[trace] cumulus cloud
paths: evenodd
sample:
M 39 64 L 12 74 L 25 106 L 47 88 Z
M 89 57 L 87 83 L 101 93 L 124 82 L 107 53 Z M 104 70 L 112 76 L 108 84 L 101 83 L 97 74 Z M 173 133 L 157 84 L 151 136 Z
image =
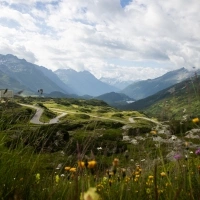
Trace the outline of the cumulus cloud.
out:
M 121 78 L 125 80 L 154 78 L 163 74 L 170 70 L 185 67 L 189 69 L 194 67 L 199 68 L 200 58 L 200 25 L 199 21 L 200 17 L 200 4 L 199 0 L 170 0 L 166 1 L 160 0 L 142 0 L 132 1 L 118 0 L 90 0 L 86 1 L 80 0 L 46 0 L 42 1 L 34 0 L 0 0 L 0 53 L 4 54 L 11 53 L 24 58 L 31 62 L 44 66 L 53 70 L 60 68 L 72 68 L 78 71 L 83 70 L 88 70 L 99 78 L 103 76 Z

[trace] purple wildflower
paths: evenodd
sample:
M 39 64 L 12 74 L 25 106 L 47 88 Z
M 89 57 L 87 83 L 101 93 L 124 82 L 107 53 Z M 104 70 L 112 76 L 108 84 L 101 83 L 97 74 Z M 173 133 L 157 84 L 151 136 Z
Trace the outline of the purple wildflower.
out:
M 180 154 L 176 154 L 175 156 L 174 154 L 174 159 L 179 160 L 180 160 L 182 156 Z
M 196 155 L 200 155 L 200 148 L 196 150 L 195 153 Z

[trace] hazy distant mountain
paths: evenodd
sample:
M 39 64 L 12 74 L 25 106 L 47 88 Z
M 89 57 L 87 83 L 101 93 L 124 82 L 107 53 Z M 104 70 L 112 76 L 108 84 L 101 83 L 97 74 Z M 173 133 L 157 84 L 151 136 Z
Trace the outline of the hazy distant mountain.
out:
M 96 78 L 96 77 L 89 72 L 88 71 L 84 71 L 78 72 L 72 69 L 59 69 L 55 71 L 55 72 L 60 79 L 62 81 L 67 85 L 74 90 L 76 94 L 80 95 L 84 95 L 86 94 L 92 96 L 97 96 L 106 93 L 114 91 L 114 92 L 118 91 L 118 89 L 105 83 L 104 83 Z
M 75 91 L 59 79 L 58 77 L 53 71 L 41 66 L 37 66 L 36 64 L 36 66 L 39 70 L 43 72 L 43 74 L 55 83 L 67 93 L 72 94 L 75 92 Z
M 133 101 L 135 100 L 131 98 L 126 95 L 121 93 L 111 92 L 109 93 L 108 93 L 95 97 L 95 99 L 103 100 L 104 101 L 110 105 L 114 106 L 119 105 L 124 105 L 128 104 L 129 101 Z
M 49 93 L 55 91 L 59 91 L 64 93 L 68 92 L 72 92 L 71 91 L 67 91 L 67 86 L 65 90 L 64 87 L 65 86 L 64 82 L 62 87 L 58 86 L 55 82 L 57 82 L 60 86 L 62 82 L 58 80 L 57 76 L 52 74 L 50 70 L 46 70 L 43 68 L 28 62 L 27 61 L 23 59 L 19 59 L 15 56 L 14 56 L 10 54 L 6 55 L 0 55 L 0 70 L 10 79 L 9 84 L 10 84 L 9 89 L 13 89 L 16 87 L 13 84 L 14 80 L 18 85 L 17 89 L 22 89 L 26 88 L 26 89 L 35 93 L 40 89 L 42 88 L 44 92 L 45 93 Z M 4 87 L 2 82 L 2 86 L 0 84 L 0 88 L 1 87 Z M 43 71 L 47 72 L 49 73 L 44 74 Z M 3 78 L 1 78 L 1 81 L 3 81 Z
M 186 79 L 190 76 L 191 76 L 191 72 L 184 68 L 183 68 L 173 71 L 167 73 L 162 76 L 158 77 L 159 78 L 145 80 L 134 83 L 126 87 L 125 89 L 121 90 L 121 92 L 137 100 L 142 99 L 149 96 L 154 94 L 166 88 L 182 81 Z
M 121 90 L 122 90 L 134 82 L 135 81 L 128 80 L 126 81 L 114 78 L 106 78 L 102 77 L 98 80 L 102 80 L 101 81 L 115 87 L 120 89 Z

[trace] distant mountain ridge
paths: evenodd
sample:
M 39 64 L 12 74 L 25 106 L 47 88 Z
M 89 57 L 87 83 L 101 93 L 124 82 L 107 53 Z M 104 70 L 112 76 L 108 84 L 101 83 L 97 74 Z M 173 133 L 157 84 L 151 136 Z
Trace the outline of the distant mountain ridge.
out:
M 115 87 L 120 89 L 121 90 L 122 90 L 128 86 L 129 85 L 133 83 L 134 82 L 136 81 L 128 80 L 126 81 L 118 79 L 119 78 L 108 78 L 102 77 L 98 80 L 102 80 L 101 81 Z
M 30 63 L 23 59 L 19 59 L 15 56 L 9 54 L 7 55 L 0 55 L 0 70 L 9 77 L 16 81 L 20 83 L 17 89 L 16 87 L 16 90 L 21 90 L 21 88 L 25 88 L 30 91 L 34 93 L 36 93 L 39 89 L 43 89 L 45 93 L 49 93 L 55 91 L 60 91 L 66 93 L 67 91 L 58 86 L 53 80 L 53 78 L 50 79 L 50 78 L 43 73 L 39 66 Z M 9 88 L 14 90 L 15 89 L 13 85 L 11 84 Z
M 53 97 L 57 96 L 66 96 L 61 94 L 67 94 L 67 96 L 74 96 L 78 97 L 78 95 L 83 95 L 96 96 L 105 93 L 120 90 L 116 88 L 100 81 L 93 76 L 90 72 L 86 71 L 81 72 L 77 72 L 71 69 L 62 71 L 58 70 L 57 69 L 57 73 L 50 70 L 44 67 L 36 65 L 26 61 L 25 59 L 20 59 L 15 56 L 11 54 L 3 55 L 0 54 L 0 88 L 7 88 L 11 89 L 15 92 L 22 90 L 24 90 L 29 94 L 36 94 L 38 90 L 42 88 L 45 94 L 52 94 Z M 59 71 L 60 71 L 63 76 L 59 77 Z
M 106 93 L 111 92 L 115 92 L 120 90 L 103 82 L 99 80 L 93 75 L 89 72 L 88 71 L 84 71 L 78 72 L 72 69 L 59 69 L 55 71 L 55 73 L 60 79 L 62 81 L 67 85 L 71 87 L 78 95 L 84 95 L 97 96 Z
M 165 74 L 164 75 L 154 79 L 150 79 L 137 82 L 132 84 L 128 86 L 122 90 L 120 92 L 125 94 L 137 100 L 145 98 L 154 94 L 164 89 L 182 81 L 186 79 L 191 76 L 192 73 L 186 69 L 184 68 L 182 68 L 177 70 L 171 71 Z
M 134 102 L 128 105 L 121 106 L 120 109 L 125 110 L 133 110 L 142 111 L 146 113 L 147 115 L 152 116 L 159 116 L 166 119 L 173 118 L 183 119 L 186 117 L 196 116 L 200 116 L 200 80 L 200 75 L 196 75 L 176 84 L 162 90 L 153 95 L 149 96 L 145 98 Z
M 122 90 L 121 91 L 117 88 L 99 80 L 92 74 L 88 71 L 84 71 L 78 72 L 72 69 L 59 69 L 54 72 L 44 67 L 33 64 L 28 62 L 24 59 L 20 59 L 15 56 L 10 54 L 6 55 L 0 55 L 0 88 L 4 89 L 6 88 L 14 90 L 14 92 L 25 90 L 29 94 L 37 94 L 37 91 L 42 88 L 45 94 L 52 94 L 53 97 L 60 96 L 70 96 L 77 97 L 81 96 L 85 98 L 96 97 L 105 94 L 105 99 L 108 98 L 106 101 L 110 101 L 113 97 L 112 92 L 120 94 L 124 94 L 132 99 L 138 100 L 144 98 L 164 89 L 187 78 L 191 76 L 191 72 L 183 68 L 169 72 L 159 77 L 154 79 L 150 79 L 133 83 Z M 109 80 L 113 83 L 111 84 L 120 82 L 120 80 Z

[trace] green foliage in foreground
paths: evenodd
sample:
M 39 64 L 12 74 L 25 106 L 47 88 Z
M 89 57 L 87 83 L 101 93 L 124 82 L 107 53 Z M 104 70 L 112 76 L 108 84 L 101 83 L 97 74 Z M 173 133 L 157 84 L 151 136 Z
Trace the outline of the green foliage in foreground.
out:
M 153 136 L 146 136 L 147 139 L 138 141 L 138 145 L 127 144 L 122 141 L 122 127 L 124 124 L 120 122 L 103 120 L 92 120 L 84 115 L 78 115 L 84 118 L 83 122 L 69 120 L 59 124 L 51 125 L 32 125 L 28 123 L 33 113 L 31 109 L 28 110 L 14 104 L 12 105 L 3 105 L 2 110 L 1 122 L 5 120 L 6 116 L 14 116 L 19 113 L 18 120 L 11 118 L 12 125 L 9 120 L 5 125 L 1 123 L 0 140 L 0 197 L 2 200 L 19 199 L 33 200 L 37 199 L 64 200 L 76 200 L 83 199 L 86 191 L 90 188 L 95 188 L 98 200 L 127 200 L 137 199 L 176 200 L 199 199 L 200 193 L 200 157 L 200 152 L 195 154 L 197 148 L 193 146 L 184 147 L 179 145 L 181 152 L 187 151 L 188 158 L 177 155 L 176 160 L 166 160 L 166 154 L 173 148 L 175 143 L 164 143 L 160 146 L 158 142 L 153 141 Z M 150 131 L 151 124 L 143 124 L 140 120 L 128 133 L 131 135 L 138 135 L 138 131 L 134 128 L 139 128 L 139 135 L 143 137 L 145 133 Z M 183 129 L 184 124 L 175 121 L 171 125 L 171 129 L 180 136 Z M 185 125 L 185 131 L 190 129 L 195 126 L 187 122 Z M 90 200 L 93 194 L 89 197 L 85 198 Z M 97 200 L 95 197 L 91 200 Z M 198 123 L 194 124 L 199 127 Z
M 133 162 L 126 166 L 126 161 L 121 158 L 119 162 L 111 157 L 108 161 L 110 165 L 106 168 L 101 167 L 103 157 L 96 157 L 95 166 L 84 164 L 91 161 L 78 162 L 78 158 L 81 159 L 80 154 L 72 163 L 69 157 L 62 156 L 63 163 L 59 166 L 59 160 L 56 159 L 58 155 L 35 154 L 29 147 L 12 150 L 6 149 L 3 144 L 3 139 L 2 137 L 0 148 L 1 152 L 0 157 L 1 162 L 0 167 L 0 195 L 1 199 L 50 199 L 54 200 L 61 199 L 65 200 L 80 199 L 81 193 L 83 193 L 91 187 L 96 188 L 97 192 L 102 200 L 120 200 L 124 199 L 128 200 L 135 199 L 161 199 L 165 200 L 178 199 L 198 199 L 200 195 L 200 159 L 196 156 L 187 160 L 182 159 L 167 163 L 162 162 L 162 156 L 160 161 L 151 166 L 140 163 L 140 165 Z M 93 160 L 95 158 L 89 158 Z

